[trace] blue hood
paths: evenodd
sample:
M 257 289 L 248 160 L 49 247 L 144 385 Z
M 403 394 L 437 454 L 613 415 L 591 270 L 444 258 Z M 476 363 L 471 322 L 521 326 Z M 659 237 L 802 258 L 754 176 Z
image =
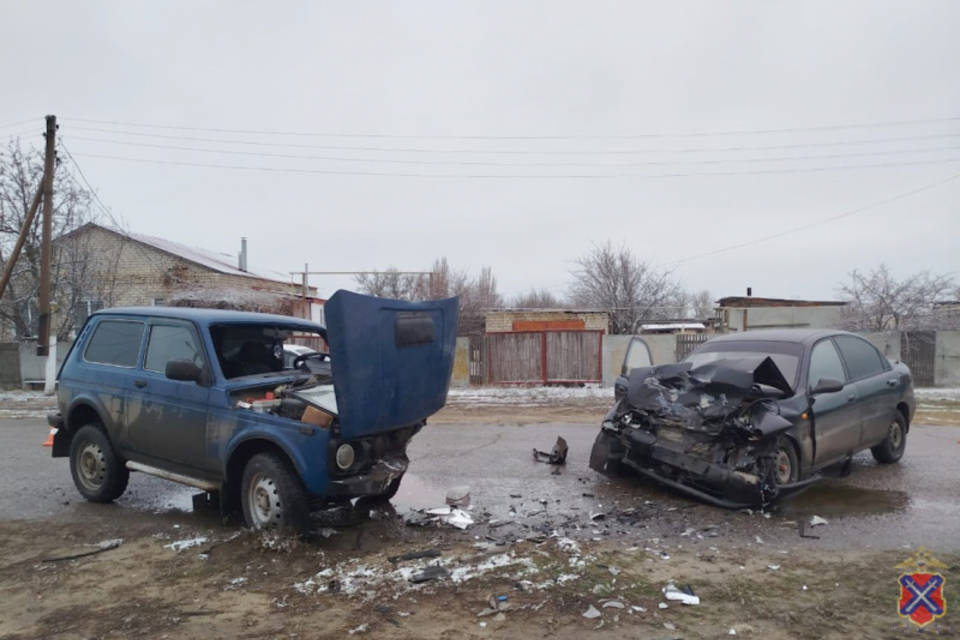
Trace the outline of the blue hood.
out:
M 341 432 L 348 439 L 417 423 L 439 410 L 445 404 L 453 365 L 458 319 L 458 298 L 435 301 L 411 302 L 379 298 L 339 290 L 324 304 L 324 309 Z

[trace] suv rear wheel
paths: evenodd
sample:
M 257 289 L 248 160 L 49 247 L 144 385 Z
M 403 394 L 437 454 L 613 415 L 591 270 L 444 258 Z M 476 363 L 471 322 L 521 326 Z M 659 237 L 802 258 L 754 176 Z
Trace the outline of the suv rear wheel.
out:
M 70 447 L 70 469 L 75 485 L 83 497 L 92 502 L 108 503 L 121 496 L 127 487 L 130 474 L 123 462 L 115 453 L 109 439 L 101 429 L 94 425 L 87 425 L 80 428 L 73 436 Z
M 305 532 L 308 513 L 308 502 L 306 493 L 299 479 L 284 458 L 274 453 L 259 453 L 250 458 L 244 470 L 241 488 L 241 499 L 244 518 L 247 525 L 255 530 L 278 529 L 301 533 Z

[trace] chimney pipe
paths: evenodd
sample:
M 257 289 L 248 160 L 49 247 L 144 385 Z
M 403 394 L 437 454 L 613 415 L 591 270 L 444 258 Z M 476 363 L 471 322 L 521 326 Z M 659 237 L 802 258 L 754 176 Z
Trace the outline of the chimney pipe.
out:
M 747 287 L 746 291 L 746 295 L 747 297 L 751 297 L 752 295 L 752 287 Z
M 247 270 L 247 238 L 242 236 L 241 241 L 241 248 L 239 256 L 239 264 L 238 266 L 239 270 L 246 272 Z

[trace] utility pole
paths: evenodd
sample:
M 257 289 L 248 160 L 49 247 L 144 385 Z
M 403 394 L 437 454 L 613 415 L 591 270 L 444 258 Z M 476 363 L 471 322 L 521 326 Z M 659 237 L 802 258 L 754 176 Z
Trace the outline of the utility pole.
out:
M 43 197 L 42 237 L 41 242 L 41 277 L 39 299 L 39 322 L 37 356 L 49 356 L 50 334 L 50 311 L 51 247 L 53 204 L 53 182 L 55 166 L 56 115 L 46 115 L 46 141 L 42 187 Z

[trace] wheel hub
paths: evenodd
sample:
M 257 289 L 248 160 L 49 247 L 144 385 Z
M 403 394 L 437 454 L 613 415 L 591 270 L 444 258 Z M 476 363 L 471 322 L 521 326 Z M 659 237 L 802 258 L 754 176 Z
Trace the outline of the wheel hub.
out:
M 902 430 L 900 424 L 895 420 L 890 427 L 889 435 L 890 443 L 893 449 L 896 450 L 900 448 L 902 440 Z
M 78 461 L 78 476 L 82 484 L 88 489 L 94 491 L 98 489 L 103 482 L 106 472 L 106 466 L 105 457 L 101 448 L 97 445 L 93 443 L 88 443 L 82 448 Z
M 784 449 L 779 449 L 775 458 L 776 479 L 778 484 L 786 484 L 790 482 L 792 474 L 792 464 L 788 454 Z
M 280 501 L 279 492 L 274 481 L 270 478 L 263 475 L 258 475 L 251 480 L 248 498 L 248 507 L 255 528 L 265 528 L 278 525 L 282 519 L 282 505 Z

